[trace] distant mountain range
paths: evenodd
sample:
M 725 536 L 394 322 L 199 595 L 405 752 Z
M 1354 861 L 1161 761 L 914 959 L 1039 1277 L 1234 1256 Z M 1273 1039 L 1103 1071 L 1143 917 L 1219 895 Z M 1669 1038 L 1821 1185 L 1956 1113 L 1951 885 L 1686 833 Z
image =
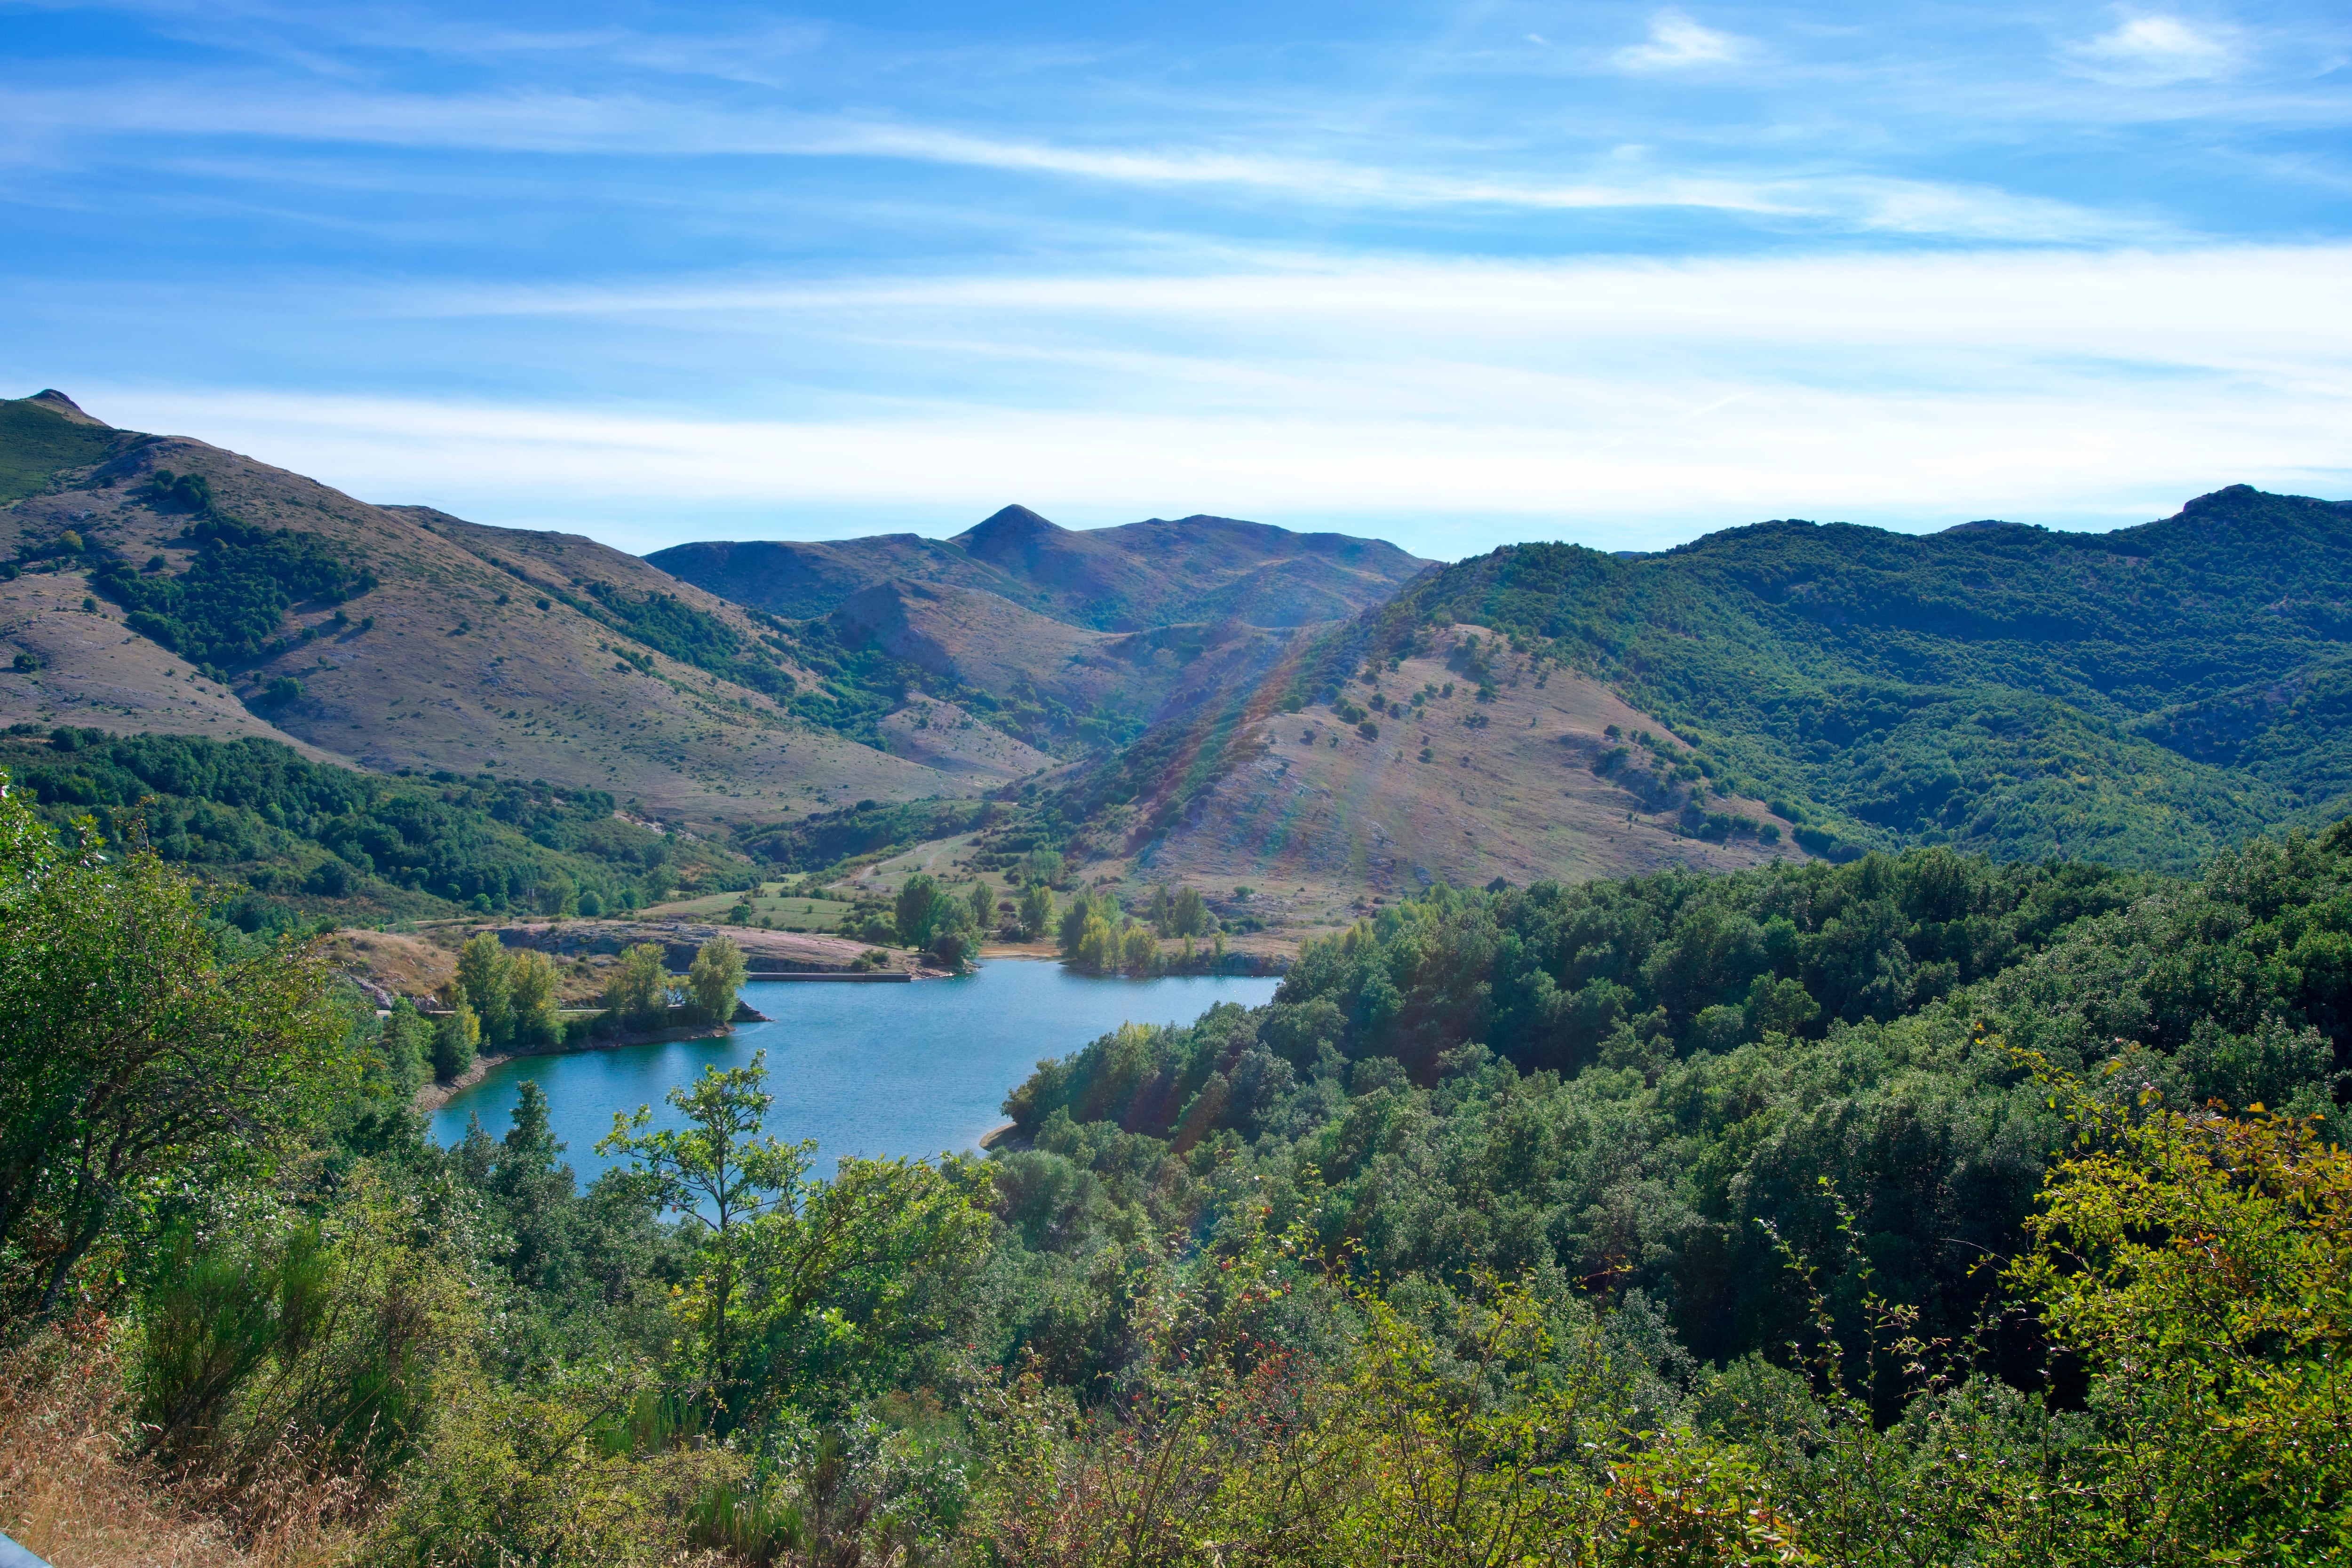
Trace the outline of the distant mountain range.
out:
M 903 533 L 831 542 L 688 543 L 656 552 L 646 559 L 662 570 L 712 593 L 785 617 L 810 618 L 829 615 L 871 586 L 894 580 L 989 593 L 1051 619 L 1097 630 L 1129 632 L 1178 623 L 1234 620 L 1263 627 L 1287 628 L 1350 616 L 1383 601 L 1429 563 L 1383 542 L 1328 533 L 1301 534 L 1258 523 L 1204 515 L 1085 531 L 1066 530 L 1016 504 L 946 542 Z
M 577 535 L 492 528 L 419 507 L 373 505 L 205 442 L 114 430 L 47 392 L 0 407 L 0 724 L 283 740 L 314 762 L 411 774 L 495 775 L 610 792 L 625 812 L 744 840 L 861 804 L 999 797 L 1036 814 L 1035 836 L 1104 858 L 1103 874 L 1287 885 L 1328 915 L 1356 896 L 1431 880 L 1529 879 L 1940 843 L 2010 857 L 2063 854 L 2177 869 L 2263 829 L 2327 820 L 2352 801 L 2352 505 L 2225 489 L 2157 523 L 2091 536 L 1981 521 L 1924 538 L 1834 523 L 1761 522 L 1647 555 L 1529 543 L 1439 566 L 1381 542 L 1203 516 L 1076 531 L 1011 506 L 954 538 L 682 544 L 638 560 Z

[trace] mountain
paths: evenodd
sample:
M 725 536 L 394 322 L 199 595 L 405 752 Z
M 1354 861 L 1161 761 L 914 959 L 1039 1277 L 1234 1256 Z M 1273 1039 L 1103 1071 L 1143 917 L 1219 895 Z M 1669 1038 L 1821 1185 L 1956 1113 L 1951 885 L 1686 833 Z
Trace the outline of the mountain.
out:
M 852 854 L 971 827 L 980 796 L 1013 809 L 990 831 L 1089 859 L 1093 879 L 1196 882 L 1245 921 L 1311 926 L 1433 881 L 1479 885 L 1823 858 L 1920 844 L 2179 872 L 2266 828 L 2326 822 L 2352 807 L 2352 505 L 2230 487 L 2150 524 L 2093 536 L 1986 520 L 1923 537 L 1783 519 L 1643 555 L 1526 543 L 1441 567 L 1381 543 L 1202 516 L 1076 531 L 1012 507 L 953 539 L 679 547 L 641 561 L 576 535 L 484 527 L 425 507 L 377 506 L 205 442 L 110 429 L 53 392 L 0 404 L 0 718 L 19 736 L 55 728 L 282 742 L 307 763 L 547 785 L 697 831 L 740 848 L 856 842 Z M 856 832 L 801 834 L 798 825 L 847 810 Z
M 49 394 L 0 405 L 0 465 L 26 493 L 0 512 L 0 719 L 17 725 L 283 740 L 306 757 L 381 771 L 479 773 L 604 790 L 647 815 L 713 824 L 803 815 L 848 802 L 970 795 L 1036 771 L 1050 759 L 936 702 L 918 745 L 891 726 L 911 672 L 837 648 L 822 626 L 793 638 L 772 623 L 583 537 L 482 527 L 425 508 L 373 506 L 290 472 L 194 440 L 113 430 Z
M 738 603 L 797 619 L 829 615 L 874 584 L 898 579 L 991 593 L 1048 618 L 1097 630 L 1136 631 L 1171 624 L 1234 620 L 1284 629 L 1349 616 L 1383 601 L 1430 563 L 1383 542 L 1328 533 L 1301 534 L 1264 524 L 1202 515 L 1076 531 L 1060 527 L 1024 507 L 1009 506 L 945 542 L 900 534 L 834 542 L 689 543 L 656 552 L 647 559 L 667 574 Z
M 1360 627 L 1292 641 L 1264 676 L 1160 724 L 1056 789 L 1050 809 L 1072 823 L 1093 875 L 1139 883 L 1186 882 L 1210 889 L 1223 918 L 1287 927 L 1344 924 L 1366 900 L 1392 899 L 1442 882 L 1459 888 L 1610 877 L 1672 868 L 1720 871 L 1809 858 L 1785 805 L 1766 803 L 1677 742 L 1668 725 L 1601 682 L 1471 625 L 1424 627 L 1387 657 L 1363 658 Z
M 1096 744 L 1129 740 L 1154 720 L 1184 710 L 1227 686 L 1258 679 L 1290 638 L 1238 622 L 1176 624 L 1125 634 L 1087 629 L 1031 612 L 994 593 L 895 579 L 863 589 L 835 610 L 828 622 L 845 644 L 873 647 L 950 682 L 978 688 L 1000 699 L 999 714 L 1013 727 L 1045 738 L 1060 732 Z
M 1328 639 L 1293 683 L 1292 699 L 1329 701 L 1337 677 L 1472 626 L 1498 632 L 1518 665 L 1594 680 L 1657 721 L 1717 783 L 1769 803 L 1809 848 L 1843 859 L 1871 847 L 1940 843 L 2012 858 L 2063 855 L 2154 869 L 2189 870 L 2218 847 L 2276 826 L 2325 823 L 2352 804 L 2352 505 L 2232 487 L 2189 501 L 2176 517 L 2103 534 L 2070 534 L 2015 524 L 1975 525 L 1923 537 L 1787 520 L 1726 531 L 1665 552 L 1629 560 L 1568 544 L 1513 545 L 1431 574 Z

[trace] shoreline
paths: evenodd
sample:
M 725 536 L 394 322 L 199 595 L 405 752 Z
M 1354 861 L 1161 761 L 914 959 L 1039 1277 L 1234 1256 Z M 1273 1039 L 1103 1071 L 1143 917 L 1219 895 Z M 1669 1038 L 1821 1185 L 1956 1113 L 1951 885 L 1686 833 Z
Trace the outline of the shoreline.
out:
M 642 1045 L 659 1044 L 719 1037 L 731 1033 L 738 1023 L 771 1021 L 740 1003 L 738 1016 L 725 1025 L 685 1026 L 654 1031 L 591 1039 L 579 1045 L 558 1044 L 524 1049 L 479 1054 L 467 1070 L 450 1082 L 430 1081 L 417 1091 L 412 1101 L 412 1109 L 420 1115 L 430 1115 L 444 1108 L 461 1092 L 482 1082 L 492 1068 L 515 1060 L 582 1054 Z
M 429 1116 L 444 1109 L 459 1094 L 482 1083 L 493 1068 L 521 1058 L 583 1054 L 642 1045 L 665 1044 L 719 1037 L 730 1034 L 738 1024 L 772 1021 L 739 998 L 737 1016 L 725 1026 L 683 1026 L 654 1031 L 592 1038 L 576 1045 L 565 1043 L 479 1054 L 465 1072 L 450 1082 L 429 1081 L 414 1095 L 411 1107 L 417 1114 Z M 1056 952 L 1034 950 L 1003 950 L 981 955 L 982 962 L 1044 963 L 1067 969 Z M 983 1153 L 1001 1147 L 1026 1148 L 1027 1141 L 1019 1137 L 1016 1123 L 1005 1122 L 985 1132 L 976 1145 Z M 1222 974 L 1181 974 L 1144 977 L 1108 975 L 1089 978 L 1149 984 L 1159 979 L 1207 978 L 1274 978 L 1268 974 L 1239 975 L 1227 972 Z M 858 981 L 950 977 L 919 969 L 897 974 L 857 974 Z M 783 976 L 753 972 L 746 974 L 745 984 L 792 983 Z M 841 981 L 853 977 L 838 973 L 810 974 L 809 979 Z

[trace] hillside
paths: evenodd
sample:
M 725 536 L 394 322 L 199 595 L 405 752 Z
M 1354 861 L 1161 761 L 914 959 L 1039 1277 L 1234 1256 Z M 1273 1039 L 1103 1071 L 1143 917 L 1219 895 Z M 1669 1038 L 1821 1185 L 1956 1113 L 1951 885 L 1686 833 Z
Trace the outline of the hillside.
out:
M 1971 526 L 1922 538 L 1843 525 L 1774 522 L 1717 533 L 1659 556 L 1623 562 L 1569 545 L 1518 546 L 1446 569 L 1384 611 L 1377 637 L 1395 637 L 1412 623 L 1475 618 L 1551 646 L 1706 742 L 1765 794 L 1786 794 L 1855 844 L 1944 843 L 2013 857 L 2059 853 L 2179 871 L 2268 826 L 2339 816 L 2352 795 L 2352 752 L 2326 717 L 2352 631 L 2352 504 L 2268 495 L 2241 485 L 2195 500 L 2173 518 L 2099 535 L 2063 534 L 2017 525 Z
M 1663 554 L 1625 559 L 1564 543 L 1513 546 L 1434 572 L 1299 657 L 1284 689 L 1239 699 L 1213 721 L 1143 738 L 1135 756 L 1185 755 L 1181 779 L 1130 762 L 1115 783 L 1093 782 L 1075 808 L 1096 822 L 1127 798 L 1157 821 L 1195 811 L 1208 834 L 1255 812 L 1237 804 L 1272 710 L 1348 700 L 1341 681 L 1473 626 L 1495 628 L 1485 653 L 1523 672 L 1599 680 L 1730 792 L 1766 802 L 1811 851 L 1846 859 L 1868 847 L 1940 843 L 2013 859 L 2061 855 L 2178 872 L 2270 826 L 2328 821 L 2352 806 L 2352 744 L 2341 719 L 2352 706 L 2352 506 L 2233 488 L 2192 501 L 2173 518 L 2104 535 L 2068 535 L 2020 525 L 1979 523 L 1923 538 L 1847 525 L 1780 521 L 1727 531 Z
M 1458 887 L 1618 876 L 1677 865 L 1719 871 L 1804 856 L 1762 801 L 1683 787 L 1651 788 L 1659 754 L 1632 737 L 1664 729 L 1598 683 L 1568 672 L 1509 679 L 1484 703 L 1450 666 L 1478 628 L 1452 628 L 1372 683 L 1349 681 L 1339 700 L 1367 710 L 1376 689 L 1396 694 L 1395 704 L 1371 722 L 1372 735 L 1324 710 L 1275 713 L 1248 723 L 1235 738 L 1245 762 L 1195 795 L 1133 855 L 1137 875 L 1212 884 L 1255 884 L 1279 897 L 1295 888 L 1394 896 L 1443 882 Z M 1696 799 L 1700 816 L 1686 829 L 1683 811 Z M 1595 770 L 1613 750 L 1622 754 L 1619 765 Z M 1711 831 L 1704 813 L 1724 819 Z
M 949 724 L 913 745 L 885 737 L 880 721 L 904 700 L 903 671 L 841 668 L 821 630 L 810 653 L 741 609 L 583 537 L 486 528 L 425 509 L 371 506 L 295 474 L 188 438 L 142 436 L 76 421 L 48 402 L 0 405 L 7 460 L 41 479 L 36 492 L 0 511 L 0 551 L 13 556 L 0 596 L 12 668 L 0 674 L 0 720 L 17 724 L 278 738 L 312 757 L 379 770 L 481 772 L 604 791 L 646 813 L 707 823 L 765 821 L 853 801 L 964 795 L 1034 772 L 1044 761 L 1015 742 Z
M 1132 632 L 1178 623 L 1232 620 L 1282 629 L 1349 616 L 1383 601 L 1430 563 L 1379 541 L 1332 534 L 1299 534 L 1267 525 L 1202 515 L 1078 531 L 1060 527 L 1024 507 L 1010 506 L 945 542 L 899 535 L 831 542 L 688 543 L 656 552 L 647 559 L 662 570 L 723 597 L 780 616 L 806 619 L 833 613 L 864 589 L 894 579 L 991 593 L 1042 616 L 1089 629 Z
M 1035 795 L 1039 814 L 1084 860 L 1088 879 L 1107 881 L 1131 904 L 1156 883 L 1198 885 L 1221 912 L 1293 932 L 1345 925 L 1363 907 L 1443 883 L 1459 888 L 1618 876 L 1674 867 L 1717 871 L 1811 859 L 1787 803 L 1760 801 L 1704 755 L 1679 745 L 1665 723 L 1590 677 L 1509 648 L 1484 626 L 1424 627 L 1389 660 L 1341 663 L 1362 629 L 1294 638 L 1264 675 L 1155 726 L 1131 744 Z
M 591 915 L 657 902 L 674 891 L 745 886 L 749 869 L 739 858 L 705 841 L 619 815 L 610 794 L 481 776 L 386 777 L 317 762 L 270 740 L 154 733 L 121 738 L 61 726 L 49 736 L 0 738 L 0 770 L 54 828 L 88 814 L 116 850 L 142 841 L 163 859 L 224 889 L 223 918 L 250 932 L 324 918 L 340 924 L 511 910 Z
M 1090 630 L 1025 610 L 998 595 L 941 584 L 891 580 L 859 591 L 827 618 L 842 643 L 874 648 L 950 682 L 976 688 L 1000 698 L 1007 724 L 1046 738 L 1061 733 L 1091 744 L 1124 742 L 1169 711 L 1185 710 L 1211 692 L 1257 679 L 1279 654 L 1287 638 L 1232 620 L 1214 625 L 1180 624 L 1125 634 Z

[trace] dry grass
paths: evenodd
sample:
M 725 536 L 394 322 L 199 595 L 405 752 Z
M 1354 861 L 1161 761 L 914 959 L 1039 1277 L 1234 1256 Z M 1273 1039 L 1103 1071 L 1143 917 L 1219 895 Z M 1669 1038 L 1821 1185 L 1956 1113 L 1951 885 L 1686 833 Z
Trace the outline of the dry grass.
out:
M 112 1324 L 95 1319 L 81 1321 L 0 1358 L 0 1530 L 58 1568 L 317 1568 L 348 1558 L 357 1542 L 355 1492 L 346 1481 L 316 1479 L 316 1470 L 287 1455 L 289 1462 L 236 1499 L 224 1498 L 195 1480 L 169 1479 L 136 1458 Z

